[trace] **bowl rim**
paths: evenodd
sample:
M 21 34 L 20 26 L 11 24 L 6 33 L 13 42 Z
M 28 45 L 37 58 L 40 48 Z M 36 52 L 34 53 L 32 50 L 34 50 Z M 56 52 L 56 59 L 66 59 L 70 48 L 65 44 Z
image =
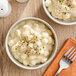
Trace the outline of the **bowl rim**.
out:
M 48 17 L 55 22 L 62 25 L 66 25 L 70 26 L 71 25 L 75 25 L 76 24 L 76 20 L 75 22 L 69 22 L 71 23 L 67 22 L 64 22 L 60 21 L 52 16 L 50 14 L 47 9 L 45 5 L 45 0 L 42 0 L 42 2 L 43 8 Z
M 49 24 L 45 21 L 39 18 L 33 17 L 26 17 L 28 18 L 23 18 L 17 21 L 12 25 L 8 31 L 7 36 L 6 34 L 5 44 L 6 52 L 11 61 L 18 66 L 24 69 L 32 70 L 41 68 L 42 67 L 46 65 L 52 61 L 56 55 L 58 51 L 57 52 L 58 42 L 57 37 L 55 32 L 54 29 L 49 25 L 51 24 Z M 10 33 L 15 26 L 19 23 L 23 21 L 25 21 L 26 20 L 36 20 L 41 22 L 45 24 L 46 24 L 47 27 L 53 32 L 55 39 L 56 44 L 55 45 L 55 49 L 53 50 L 55 50 L 52 56 L 50 56 L 52 57 L 48 59 L 50 60 L 48 60 L 44 63 L 40 65 L 35 67 L 30 67 L 22 65 L 24 64 L 18 63 L 17 59 L 16 61 L 15 59 L 12 55 L 9 50 L 8 46 L 7 42 L 8 44 L 8 38 Z

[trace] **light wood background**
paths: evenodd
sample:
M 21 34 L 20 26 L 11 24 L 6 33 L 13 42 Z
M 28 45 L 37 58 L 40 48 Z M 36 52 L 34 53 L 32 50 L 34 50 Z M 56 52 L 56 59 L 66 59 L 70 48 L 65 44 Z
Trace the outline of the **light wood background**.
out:
M 14 0 L 9 0 L 12 6 L 12 10 L 11 14 L 7 17 L 5 18 L 0 18 L 0 76 L 42 76 L 42 75 L 46 69 L 48 67 L 46 66 L 40 69 L 36 70 L 25 70 L 20 68 L 13 63 L 12 62 L 7 55 L 5 49 L 5 38 L 7 33 L 9 29 L 12 25 L 13 23 L 22 18 L 31 17 L 37 17 L 42 19 L 48 22 L 54 29 L 56 33 L 58 38 L 58 43 L 59 41 L 58 46 L 58 50 L 60 49 L 66 39 L 72 37 L 70 38 L 76 39 L 76 26 L 65 26 L 57 24 L 48 18 L 43 9 L 42 4 L 42 0 L 29 0 L 28 3 L 25 3 L 21 4 L 17 2 Z

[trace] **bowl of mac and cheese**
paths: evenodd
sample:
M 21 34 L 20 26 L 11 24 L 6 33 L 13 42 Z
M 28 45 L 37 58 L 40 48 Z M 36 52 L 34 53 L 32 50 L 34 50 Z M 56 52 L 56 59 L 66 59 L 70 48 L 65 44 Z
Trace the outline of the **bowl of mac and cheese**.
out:
M 55 56 L 57 52 L 57 37 L 55 31 L 53 29 L 48 23 L 41 19 L 37 18 L 26 18 L 22 19 L 16 22 L 9 30 L 6 37 L 6 43 L 5 41 L 7 55 L 8 55 L 11 60 L 17 65 L 22 68 L 27 69 L 37 69 L 42 67 L 52 61 Z
M 48 16 L 49 18 L 58 23 L 64 25 L 72 25 L 76 24 L 76 0 L 43 0 L 43 7 L 45 12 Z

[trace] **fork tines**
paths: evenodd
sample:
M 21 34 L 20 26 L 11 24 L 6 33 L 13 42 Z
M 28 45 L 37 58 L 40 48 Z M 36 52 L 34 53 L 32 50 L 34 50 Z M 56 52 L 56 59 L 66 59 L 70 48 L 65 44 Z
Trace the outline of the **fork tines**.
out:
M 75 49 L 73 45 L 64 55 L 64 56 L 68 61 L 73 62 L 76 58 L 76 47 Z

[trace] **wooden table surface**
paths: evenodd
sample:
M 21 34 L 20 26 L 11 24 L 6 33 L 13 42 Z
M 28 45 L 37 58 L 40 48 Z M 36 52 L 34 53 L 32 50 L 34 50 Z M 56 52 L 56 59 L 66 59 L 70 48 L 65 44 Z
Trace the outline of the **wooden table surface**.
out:
M 40 69 L 36 70 L 25 70 L 20 68 L 13 63 L 12 62 L 7 55 L 5 49 L 5 38 L 7 33 L 9 29 L 12 25 L 13 23 L 22 18 L 31 17 L 37 17 L 42 19 L 48 22 L 54 29 L 57 35 L 58 39 L 58 50 L 60 49 L 66 39 L 72 37 L 70 38 L 76 39 L 76 28 L 75 24 L 74 26 L 65 26 L 57 24 L 48 18 L 43 9 L 42 4 L 42 0 L 29 0 L 28 3 L 25 3 L 21 4 L 17 2 L 14 0 L 9 0 L 10 4 L 11 2 L 12 7 L 12 11 L 10 15 L 8 17 L 4 18 L 0 18 L 0 76 L 42 76 L 42 75 L 46 69 L 48 65 Z

